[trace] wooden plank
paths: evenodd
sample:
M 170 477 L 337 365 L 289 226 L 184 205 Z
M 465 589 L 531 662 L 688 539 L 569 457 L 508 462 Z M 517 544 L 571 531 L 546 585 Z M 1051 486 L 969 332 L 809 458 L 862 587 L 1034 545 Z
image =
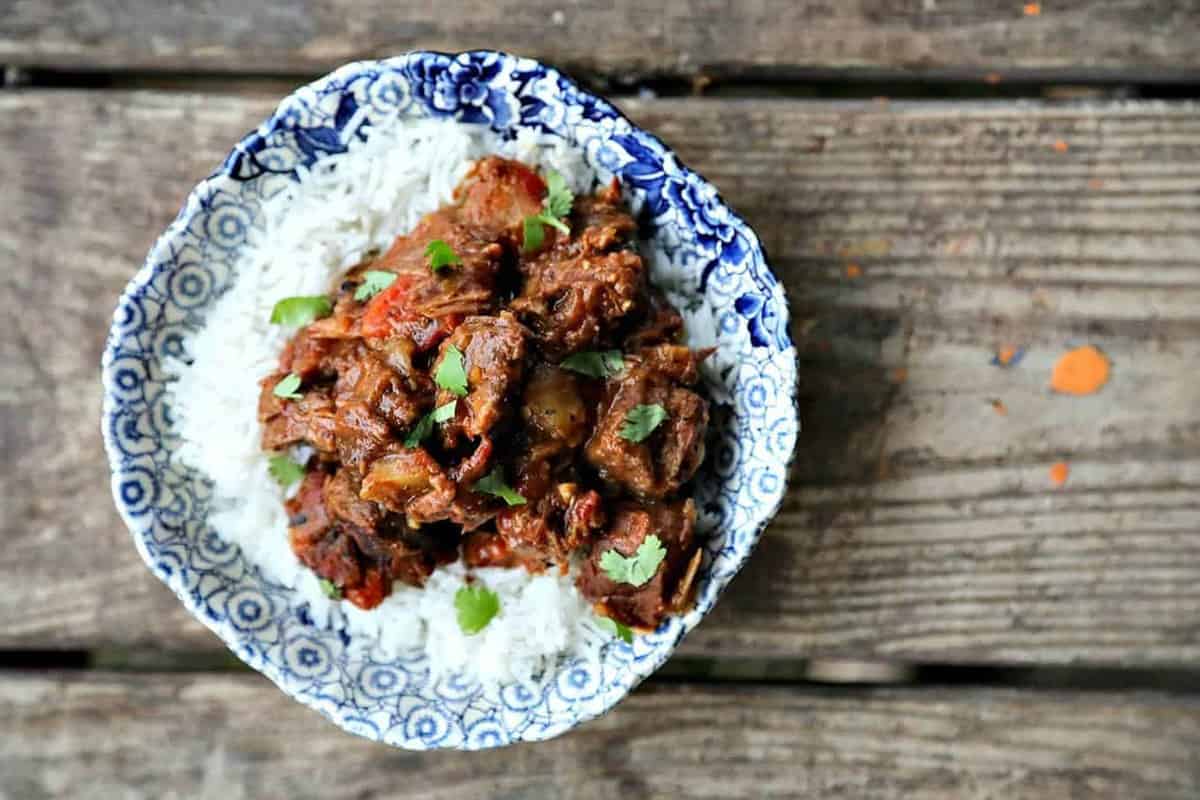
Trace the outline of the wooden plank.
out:
M 787 502 L 748 569 L 682 651 L 702 655 L 1165 665 L 1200 659 L 1200 394 L 1200 230 L 1200 116 L 1193 105 L 1109 105 L 1094 107 L 829 104 L 681 100 L 629 104 L 632 115 L 676 144 L 682 157 L 708 175 L 760 231 L 792 296 L 803 378 L 801 409 L 806 425 Z M 0 647 L 147 645 L 196 649 L 216 644 L 142 568 L 110 504 L 99 438 L 97 367 L 110 309 L 121 288 L 192 183 L 210 170 L 233 140 L 267 113 L 268 102 L 228 96 L 133 93 L 28 92 L 0 94 L 0 184 L 10 189 L 0 211 L 0 271 L 11 301 L 0 305 L 0 433 L 6 458 L 0 464 Z M 1112 383 L 1097 396 L 1072 400 L 1045 388 L 1052 362 L 1068 345 L 1101 345 L 1115 362 Z M 1009 370 L 989 365 L 995 347 L 1027 346 L 1025 360 Z M 1071 462 L 1070 482 L 1056 489 L 1047 470 L 1058 459 Z
M 551 742 L 476 753 L 409 753 L 345 735 L 256 676 L 76 673 L 53 676 L 9 674 L 0 679 L 0 712 L 9 723 L 0 737 L 0 796 L 37 800 L 62 797 L 324 798 L 392 796 L 402 774 L 405 797 L 490 798 L 732 797 L 1013 798 L 1194 798 L 1200 789 L 1200 707 L 1195 698 L 1117 693 L 1066 694 L 1001 691 L 823 691 L 781 688 L 651 685 L 639 690 L 609 715 Z
M 1200 3 L 1139 0 L 1101 3 L 1071 0 L 1040 4 L 1038 15 L 1028 14 L 1022 2 L 997 3 L 990 0 L 848 0 L 832 3 L 815 0 L 668 0 L 658 3 L 588 0 L 456 0 L 439 3 L 381 0 L 276 0 L 251 4 L 226 2 L 203 4 L 146 0 L 98 5 L 84 0 L 13 4 L 0 18 L 0 63 L 73 69 L 162 70 L 317 74 L 354 59 L 383 57 L 422 47 L 449 51 L 492 47 L 539 58 L 582 72 L 624 78 L 654 76 L 827 74 L 843 69 L 878 75 L 947 75 L 980 79 L 992 75 L 1074 78 L 1118 77 L 1131 80 L 1194 79 L 1200 69 Z

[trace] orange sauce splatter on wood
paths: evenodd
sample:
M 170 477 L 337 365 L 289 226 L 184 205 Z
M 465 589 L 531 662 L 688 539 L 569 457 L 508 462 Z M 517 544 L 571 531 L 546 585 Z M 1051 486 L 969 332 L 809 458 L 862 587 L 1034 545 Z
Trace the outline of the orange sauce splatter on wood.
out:
M 1061 486 L 1065 484 L 1069 475 L 1069 465 L 1065 462 L 1057 462 L 1050 467 L 1050 476 L 1052 483 L 1056 486 Z
M 1051 388 L 1058 393 L 1079 396 L 1094 394 L 1108 382 L 1111 366 L 1109 359 L 1097 348 L 1089 345 L 1072 350 L 1062 356 L 1055 365 L 1051 379 Z

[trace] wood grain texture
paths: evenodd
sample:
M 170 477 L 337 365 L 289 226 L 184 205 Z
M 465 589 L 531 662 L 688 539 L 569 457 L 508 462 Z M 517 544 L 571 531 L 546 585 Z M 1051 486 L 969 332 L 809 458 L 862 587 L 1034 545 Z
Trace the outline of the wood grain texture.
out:
M 628 110 L 710 178 L 759 231 L 790 294 L 802 369 L 801 410 L 805 425 L 789 498 L 753 560 L 711 617 L 682 646 L 689 654 L 1160 665 L 1194 663 L 1200 656 L 1200 354 L 1200 116 L 1192 105 L 1113 105 L 1086 107 L 839 104 L 679 100 L 629 104 Z M 115 298 L 194 181 L 212 169 L 235 139 L 268 113 L 268 102 L 228 96 L 137 93 L 27 92 L 0 94 L 0 187 L 0 275 L 9 299 L 0 309 L 0 495 L 0 647 L 85 647 L 138 644 L 197 649 L 217 644 L 142 567 L 109 501 L 99 437 L 98 358 Z M 1050 367 L 1065 348 L 1086 342 L 1101 346 L 1115 361 L 1112 383 L 1094 397 L 1067 399 L 1047 390 Z M 1027 347 L 1025 360 L 1008 370 L 989 364 L 993 350 L 1007 344 Z M 1072 464 L 1068 485 L 1052 487 L 1048 466 L 1061 459 Z
M 91 674 L 53 676 L 7 675 L 0 679 L 0 714 L 8 723 L 0 737 L 0 796 L 33 800 L 76 796 L 213 800 L 353 797 L 472 798 L 698 798 L 757 797 L 952 799 L 1194 798 L 1200 790 L 1200 706 L 1195 699 L 1126 694 L 1023 693 L 995 691 L 843 691 L 657 685 L 640 689 L 609 715 L 550 742 L 471 754 L 444 752 L 421 754 L 395 750 L 346 735 L 278 692 L 259 676 Z
M 0 16 L 0 63 L 82 69 L 201 70 L 221 72 L 320 73 L 349 60 L 387 56 L 418 48 L 452 50 L 493 47 L 543 59 L 584 73 L 623 77 L 651 75 L 780 75 L 847 69 L 888 74 L 948 74 L 978 78 L 994 73 L 1151 79 L 1157 77 L 1195 77 L 1200 69 L 1200 5 L 1194 0 L 1060 0 L 1043 4 L 1039 15 L 1024 14 L 1024 3 L 987 0 L 846 0 L 837 3 L 818 0 L 667 0 L 663 2 L 579 0 L 456 0 L 440 3 L 380 0 L 274 0 L 249 4 L 232 0 L 130 0 L 102 3 L 81 0 L 9 3 Z

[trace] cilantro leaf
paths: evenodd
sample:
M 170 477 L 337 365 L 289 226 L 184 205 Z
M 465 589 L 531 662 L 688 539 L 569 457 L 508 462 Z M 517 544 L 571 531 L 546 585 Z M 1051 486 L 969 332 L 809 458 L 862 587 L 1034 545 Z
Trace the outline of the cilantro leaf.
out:
M 562 361 L 559 366 L 590 377 L 601 378 L 611 377 L 625 368 L 624 360 L 621 352 L 617 350 L 607 351 L 583 351 L 572 355 Z
M 460 397 L 464 396 L 468 393 L 467 384 L 467 376 L 465 370 L 463 354 L 454 344 L 448 344 L 436 371 L 434 378 L 437 385 Z
M 574 196 L 564 178 L 558 173 L 548 169 L 546 176 L 547 193 L 543 201 L 543 213 L 527 216 L 524 220 L 524 234 L 522 250 L 528 252 L 539 250 L 544 242 L 544 226 L 548 225 L 555 228 L 564 234 L 570 235 L 570 227 L 562 220 L 571 213 Z
M 368 300 L 391 285 L 396 280 L 396 274 L 385 271 L 367 270 L 364 275 L 364 280 L 355 291 L 354 299 L 361 302 Z
M 508 506 L 525 505 L 526 499 L 505 482 L 502 468 L 498 466 L 492 469 L 490 473 L 479 480 L 472 486 L 472 490 L 478 493 L 488 494 L 503 499 Z
M 330 599 L 339 600 L 342 598 L 342 591 L 338 586 L 328 579 L 322 578 L 319 581 L 319 585 L 323 593 Z
M 544 230 L 539 215 L 532 215 L 524 218 L 524 232 L 522 248 L 523 252 L 530 252 L 538 250 L 542 247 L 544 240 Z
M 632 644 L 634 636 L 631 628 L 610 618 L 601 616 L 597 618 L 597 625 L 603 630 L 627 643 Z
M 449 245 L 443 239 L 433 239 L 426 247 L 424 254 L 429 260 L 430 269 L 435 273 L 442 269 L 462 264 L 462 260 Z
M 303 396 L 297 391 L 300 387 L 302 382 L 300 377 L 294 373 L 291 373 L 278 382 L 273 389 L 273 395 L 280 398 L 296 400 Z
M 637 549 L 633 556 L 624 556 L 613 548 L 601 554 L 600 566 L 610 579 L 618 583 L 626 583 L 639 587 L 651 580 L 666 556 L 666 551 L 657 535 L 652 534 L 646 537 Z
M 405 447 L 412 449 L 416 447 L 432 433 L 434 424 L 445 422 L 454 417 L 456 409 L 457 400 L 452 400 L 423 416 L 404 441 Z
M 544 213 L 536 216 L 536 219 L 545 225 L 549 225 L 556 228 L 561 232 L 568 235 L 570 234 L 570 227 L 559 218 Z
M 644 440 L 663 422 L 669 417 L 667 412 L 660 404 L 640 404 L 631 409 L 626 415 L 624 423 L 619 432 L 620 436 L 628 441 L 636 443 Z
M 301 327 L 309 324 L 317 319 L 327 316 L 332 312 L 332 304 L 327 296 L 321 295 L 315 296 L 297 296 L 285 298 L 277 302 L 273 308 L 270 319 L 270 323 L 293 327 Z
M 547 170 L 546 175 L 547 194 L 544 200 L 544 207 L 547 215 L 556 219 L 568 216 L 573 204 L 574 196 L 563 177 L 554 170 Z
M 285 455 L 273 455 L 268 460 L 268 471 L 280 486 L 285 489 L 305 477 L 305 469 L 303 465 L 297 463 Z
M 461 630 L 468 635 L 474 635 L 484 629 L 500 610 L 499 596 L 494 592 L 479 584 L 461 587 L 455 594 L 455 606 L 457 614 L 457 620 Z

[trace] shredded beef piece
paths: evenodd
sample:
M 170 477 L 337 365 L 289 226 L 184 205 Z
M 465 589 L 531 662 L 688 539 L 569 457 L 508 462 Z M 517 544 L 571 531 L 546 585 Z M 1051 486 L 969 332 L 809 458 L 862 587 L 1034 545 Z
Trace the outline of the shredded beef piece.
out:
M 577 581 L 583 595 L 598 606 L 604 614 L 624 624 L 641 629 L 655 629 L 667 615 L 685 610 L 692 603 L 695 578 L 701 555 L 694 539 L 695 507 L 691 498 L 683 501 L 641 504 L 629 502 L 619 504 L 606 531 L 595 543 Z M 626 557 L 633 556 L 649 535 L 657 536 L 666 551 L 666 556 L 653 577 L 641 586 L 615 582 L 601 567 L 602 555 L 611 549 Z
M 458 399 L 455 418 L 441 427 L 443 442 L 447 448 L 454 448 L 462 437 L 477 438 L 490 432 L 496 424 L 512 410 L 511 400 L 523 376 L 526 353 L 526 329 L 506 312 L 496 317 L 468 317 L 442 345 L 431 371 L 435 376 L 451 345 L 462 354 L 468 389 L 467 396 L 460 398 L 444 387 L 438 390 L 436 405 L 440 406 Z
M 610 386 L 609 399 L 604 406 L 595 430 L 585 448 L 586 458 L 606 481 L 626 489 L 641 498 L 662 499 L 674 493 L 694 475 L 704 457 L 704 436 L 708 420 L 707 402 L 693 391 L 674 382 L 681 376 L 695 378 L 694 362 L 680 363 L 674 356 L 674 351 L 653 351 L 648 359 L 631 367 Z M 629 413 L 640 405 L 660 405 L 668 416 L 647 438 L 639 442 L 630 441 L 621 435 Z

